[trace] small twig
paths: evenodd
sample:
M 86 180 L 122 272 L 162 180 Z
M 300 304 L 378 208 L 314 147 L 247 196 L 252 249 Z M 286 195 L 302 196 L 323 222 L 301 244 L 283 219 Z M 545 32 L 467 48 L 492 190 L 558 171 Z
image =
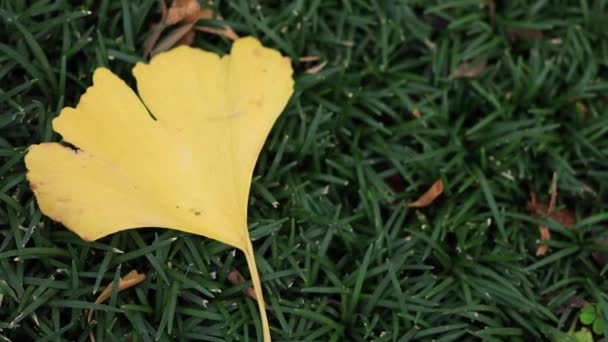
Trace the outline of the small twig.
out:
M 303 56 L 299 58 L 300 63 L 301 62 L 311 62 L 320 60 L 320 57 L 318 56 Z
M 546 217 L 548 217 L 552 215 L 556 205 L 557 193 L 557 174 L 554 172 L 553 174 L 551 188 L 551 195 L 550 200 L 549 207 L 545 216 Z
M 146 279 L 146 275 L 140 272 L 139 274 L 137 270 L 133 270 L 123 277 L 119 279 L 117 288 L 117 292 L 122 291 L 138 284 Z M 95 301 L 95 304 L 102 304 L 105 300 L 111 296 L 115 284 L 110 282 L 106 287 L 98 297 Z M 87 323 L 91 323 L 93 313 L 93 309 L 90 309 L 87 316 Z M 96 342 L 95 337 L 91 331 L 89 336 L 91 341 Z
M 308 74 L 315 74 L 322 70 L 326 65 L 327 63 L 327 61 L 325 61 L 319 64 L 304 71 Z

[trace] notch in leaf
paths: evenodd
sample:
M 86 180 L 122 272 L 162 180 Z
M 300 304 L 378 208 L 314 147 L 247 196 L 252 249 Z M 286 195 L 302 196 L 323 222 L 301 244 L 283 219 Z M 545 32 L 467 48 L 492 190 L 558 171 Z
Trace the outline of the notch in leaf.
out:
M 247 226 L 247 202 L 253 170 L 259 153 L 272 126 L 293 92 L 292 68 L 290 60 L 274 50 L 263 47 L 255 38 L 241 38 L 234 43 L 230 54 L 222 57 L 212 53 L 184 46 L 158 55 L 148 64 L 138 63 L 132 71 L 137 81 L 138 95 L 108 69 L 95 70 L 93 84 L 81 98 L 76 108 L 65 108 L 53 122 L 53 127 L 65 140 L 79 149 L 74 150 L 58 143 L 46 143 L 31 146 L 25 158 L 28 179 L 43 213 L 64 225 L 85 240 L 94 240 L 122 230 L 141 227 L 166 227 L 205 236 L 233 246 L 243 251 L 250 269 L 262 320 L 264 340 L 269 341 L 270 335 L 260 281 Z

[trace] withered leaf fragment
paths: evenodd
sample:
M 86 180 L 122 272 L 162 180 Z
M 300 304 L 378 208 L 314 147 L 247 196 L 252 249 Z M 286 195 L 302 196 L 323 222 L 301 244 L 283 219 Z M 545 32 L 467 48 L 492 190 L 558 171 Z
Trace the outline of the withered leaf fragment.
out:
M 142 282 L 146 279 L 146 274 L 140 273 L 136 270 L 133 270 L 119 280 L 117 291 L 122 291 L 129 288 L 134 286 Z M 113 283 L 109 283 L 100 294 L 95 301 L 96 304 L 101 304 L 110 297 L 113 290 Z M 88 311 L 87 321 L 90 322 L 93 314 L 93 309 Z
M 244 283 L 245 279 L 241 273 L 237 270 L 233 269 L 228 273 L 227 278 L 230 283 L 234 285 L 238 285 Z M 242 290 L 245 295 L 253 299 L 257 300 L 256 294 L 252 287 L 247 287 Z
M 160 22 L 152 25 L 152 31 L 144 43 L 144 57 L 153 56 L 161 52 L 166 51 L 178 44 L 191 45 L 194 40 L 196 31 L 200 31 L 223 36 L 233 41 L 239 38 L 229 25 L 224 25 L 220 28 L 212 28 L 204 26 L 196 26 L 198 20 L 203 20 L 214 19 L 223 20 L 222 16 L 218 14 L 214 15 L 213 10 L 206 8 L 201 8 L 197 0 L 174 0 L 170 8 L 167 9 L 165 0 L 160 0 L 162 18 Z M 162 36 L 167 29 L 169 32 Z
M 575 222 L 574 216 L 572 212 L 566 209 L 555 211 L 557 196 L 557 176 L 554 172 L 551 187 L 551 196 L 549 204 L 541 203 L 537 202 L 536 194 L 532 191 L 531 198 L 526 204 L 527 209 L 534 218 L 545 218 L 550 217 L 567 228 L 571 228 Z M 546 241 L 551 240 L 551 234 L 549 229 L 544 225 L 539 225 L 538 229 L 540 234 L 540 241 Z M 542 243 L 537 247 L 536 254 L 538 256 L 543 256 L 548 250 L 548 246 Z
M 485 69 L 486 65 L 486 61 L 482 60 L 475 63 L 463 63 L 458 66 L 451 76 L 454 78 L 473 78 L 477 76 L 482 73 Z
M 442 194 L 443 190 L 443 183 L 441 179 L 433 184 L 427 191 L 414 202 L 408 204 L 408 207 L 418 208 L 425 207 L 431 204 L 438 196 Z
M 146 274 L 140 273 L 136 270 L 133 270 L 123 277 L 119 279 L 118 287 L 116 291 L 119 292 L 134 286 L 142 282 L 146 279 Z M 113 291 L 114 283 L 111 283 L 103 290 L 95 301 L 95 304 L 100 304 L 110 297 Z M 87 316 L 87 322 L 90 323 L 92 319 L 93 313 L 93 309 L 90 309 Z M 96 341 L 95 337 L 91 331 L 89 336 L 91 341 L 94 342 Z

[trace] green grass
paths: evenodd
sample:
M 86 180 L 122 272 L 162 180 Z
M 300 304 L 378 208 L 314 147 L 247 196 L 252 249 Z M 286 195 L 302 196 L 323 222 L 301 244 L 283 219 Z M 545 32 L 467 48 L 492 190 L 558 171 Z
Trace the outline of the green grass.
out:
M 579 314 L 577 308 L 557 309 L 574 295 L 605 308 L 608 298 L 607 268 L 596 265 L 590 256 L 606 233 L 608 214 L 608 36 L 608 0 L 497 1 L 496 27 L 489 25 L 487 0 L 429 1 L 239 1 L 215 1 L 224 16 L 241 36 L 252 35 L 293 58 L 297 90 L 272 131 L 256 166 L 250 201 L 249 217 L 274 338 L 282 341 L 545 340 L 568 330 Z M 23 159 L 28 144 L 60 140 L 49 124 L 63 106 L 73 106 L 89 84 L 94 68 L 105 65 L 133 85 L 130 70 L 140 57 L 149 26 L 160 17 L 157 1 L 49 1 L 0 0 L 0 341 L 86 341 L 90 332 L 100 341 L 153 340 L 259 341 L 259 315 L 254 302 L 240 293 L 247 284 L 232 286 L 225 277 L 233 266 L 247 276 L 245 258 L 226 245 L 184 233 L 154 228 L 126 231 L 89 244 L 41 214 L 26 181 Z M 578 222 L 570 231 L 554 221 L 548 222 L 553 236 L 547 256 L 535 257 L 538 221 L 525 210 L 530 190 L 546 202 L 553 172 L 558 173 L 559 207 L 572 209 Z M 134 268 L 147 274 L 147 281 L 113 296 L 103 305 L 93 305 L 97 292 Z M 440 177 L 445 183 L 445 194 L 427 208 L 416 210 L 405 208 Z M 485 71 L 470 80 L 450 77 L 462 62 L 487 61 Z M 231 42 L 201 33 L 193 45 L 212 51 L 227 53 Z M 513 28 L 541 29 L 542 40 L 510 40 L 506 34 Z M 310 65 L 297 62 L 299 56 L 316 55 L 329 63 L 317 75 L 303 73 Z M 93 326 L 85 320 L 89 308 L 97 309 Z M 414 109 L 423 113 L 420 120 L 411 115 Z

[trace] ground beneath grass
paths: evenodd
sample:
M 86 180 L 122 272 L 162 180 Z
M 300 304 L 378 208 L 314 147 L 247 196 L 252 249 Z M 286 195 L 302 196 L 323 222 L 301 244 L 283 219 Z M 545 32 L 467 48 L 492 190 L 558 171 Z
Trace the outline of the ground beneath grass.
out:
M 252 35 L 291 58 L 295 69 L 296 92 L 272 131 L 256 166 L 249 204 L 250 231 L 254 241 L 274 339 L 282 341 L 559 340 L 566 341 L 564 332 L 580 330 L 579 307 L 586 303 L 605 310 L 598 317 L 595 339 L 608 332 L 606 264 L 591 254 L 604 248 L 596 243 L 605 239 L 608 216 L 608 109 L 607 104 L 608 0 L 506 1 L 216 1 L 215 5 L 239 36 Z M 105 65 L 133 86 L 130 70 L 142 57 L 142 45 L 160 14 L 157 1 L 46 1 L 0 0 L 0 341 L 87 341 L 91 332 L 100 341 L 204 340 L 209 341 L 260 341 L 259 315 L 254 301 L 241 293 L 250 283 L 234 285 L 226 278 L 233 267 L 249 279 L 244 257 L 226 245 L 184 233 L 153 228 L 125 231 L 89 244 L 42 215 L 25 179 L 23 157 L 29 144 L 60 140 L 49 124 L 63 106 L 74 106 L 91 81 L 93 69 Z M 545 219 L 525 206 L 533 191 L 540 202 L 548 204 L 553 174 L 557 175 L 557 211 L 567 209 L 575 223 L 568 229 L 560 219 Z M 101 289 L 133 269 L 147 274 L 147 280 L 113 296 L 102 305 L 92 305 Z M 199 33 L 192 45 L 225 54 L 232 44 L 225 38 Z M 445 192 L 427 208 L 406 207 L 440 179 Z M 552 236 L 545 256 L 536 256 L 540 225 L 546 225 Z M 301 56 L 319 56 L 319 61 L 299 62 Z M 92 325 L 85 318 L 90 308 L 96 309 Z

